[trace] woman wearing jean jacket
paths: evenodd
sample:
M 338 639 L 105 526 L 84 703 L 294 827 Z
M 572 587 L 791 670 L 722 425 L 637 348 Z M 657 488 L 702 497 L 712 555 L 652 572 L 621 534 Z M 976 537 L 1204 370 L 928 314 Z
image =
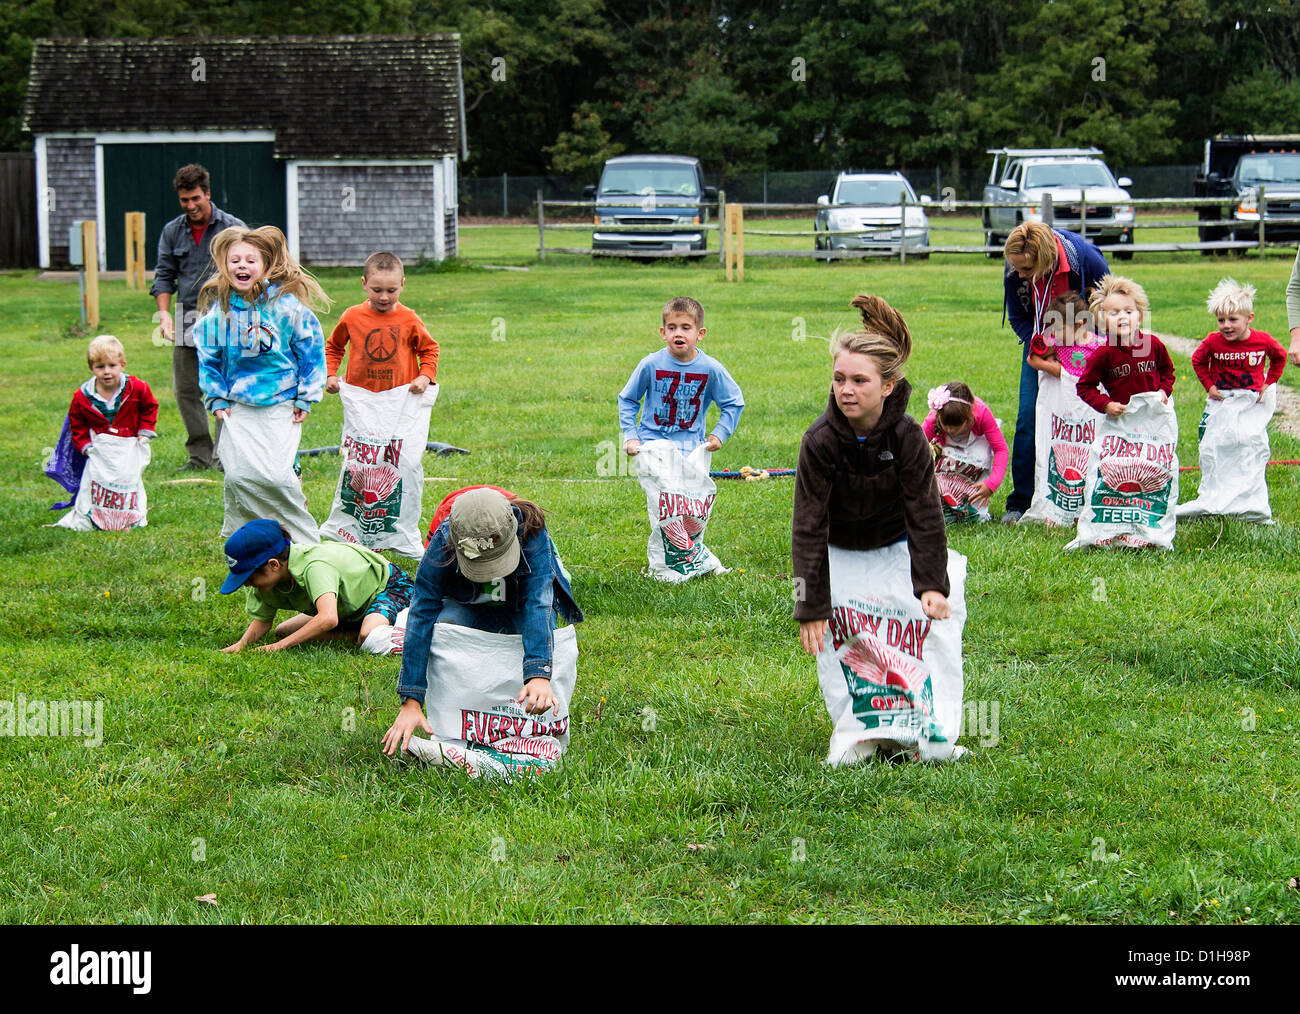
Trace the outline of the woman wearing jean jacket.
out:
M 584 618 L 572 595 L 569 580 L 545 525 L 542 509 L 529 501 L 506 497 L 490 487 L 459 490 L 448 516 L 431 537 L 415 578 L 415 592 L 408 616 L 398 688 L 400 712 L 383 739 L 383 751 L 390 756 L 399 748 L 405 750 L 416 728 L 433 733 L 423 710 L 434 625 L 440 622 L 523 636 L 522 690 L 518 700 L 529 714 L 542 714 L 556 703 L 550 688 L 554 632 L 558 617 L 575 624 Z

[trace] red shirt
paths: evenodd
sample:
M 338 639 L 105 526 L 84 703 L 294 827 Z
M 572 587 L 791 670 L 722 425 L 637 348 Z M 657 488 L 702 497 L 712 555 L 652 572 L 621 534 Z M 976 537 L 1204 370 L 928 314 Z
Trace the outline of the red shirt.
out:
M 1212 385 L 1220 390 L 1243 389 L 1260 390 L 1281 380 L 1288 353 L 1269 333 L 1252 329 L 1247 337 L 1238 341 L 1227 341 L 1219 331 L 1210 333 L 1200 344 L 1192 355 L 1192 366 L 1198 378 L 1208 391 Z M 1265 360 L 1268 360 L 1268 370 L 1265 376 Z
M 515 498 L 515 494 L 504 488 L 492 485 L 476 485 L 457 490 L 447 495 L 440 503 L 431 521 L 425 540 L 426 547 L 441 523 L 447 519 L 454 503 L 461 495 L 472 490 L 485 488 L 494 490 L 509 499 Z
M 118 407 L 111 424 L 79 387 L 73 397 L 68 414 L 70 435 L 77 450 L 84 453 L 94 434 L 104 432 L 123 437 L 138 436 L 142 431 L 153 432 L 156 428 L 159 405 L 147 383 L 137 377 L 128 375 Z
M 1108 402 L 1113 401 L 1125 405 L 1134 394 L 1159 390 L 1167 395 L 1171 394 L 1175 380 L 1174 366 L 1166 348 L 1153 334 L 1140 332 L 1135 347 L 1126 347 L 1108 343 L 1098 347 L 1091 353 L 1084 371 L 1077 384 L 1077 393 L 1083 401 L 1103 414 Z
M 208 227 L 209 222 L 201 225 L 189 225 L 192 237 L 196 247 L 201 245 L 202 238 Z

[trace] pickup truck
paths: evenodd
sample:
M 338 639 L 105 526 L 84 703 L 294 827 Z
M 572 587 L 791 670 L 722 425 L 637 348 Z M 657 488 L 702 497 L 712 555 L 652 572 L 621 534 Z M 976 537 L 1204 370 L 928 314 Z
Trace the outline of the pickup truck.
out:
M 707 231 L 699 227 L 708 221 L 708 205 L 718 200 L 717 189 L 704 186 L 701 164 L 697 158 L 677 155 L 646 154 L 619 156 L 606 160 L 598 186 L 587 186 L 583 193 L 596 201 L 592 249 L 636 253 L 703 256 L 707 249 Z M 657 227 L 643 232 L 635 231 L 640 225 Z
M 1098 244 L 1132 244 L 1134 212 L 1132 205 L 1106 203 L 1132 200 L 1126 188 L 1133 184 L 1126 176 L 1116 180 L 1104 161 L 1100 149 L 1094 147 L 1049 149 L 1005 148 L 987 150 L 994 158 L 983 200 L 994 207 L 984 208 L 985 246 L 999 249 L 1012 229 L 1023 221 L 1042 221 L 1044 195 L 1051 194 L 1055 227 L 1079 233 Z M 1131 259 L 1131 249 L 1114 252 L 1116 259 Z M 989 257 L 999 256 L 997 252 L 990 251 Z
M 1266 241 L 1295 243 L 1300 237 L 1300 135 L 1237 135 L 1216 137 L 1206 141 L 1203 161 L 1194 183 L 1193 194 L 1199 198 L 1224 198 L 1222 205 L 1203 205 L 1198 207 L 1198 238 L 1205 243 L 1229 240 L 1258 241 L 1260 220 L 1259 193 L 1263 190 L 1265 206 L 1262 210 Z

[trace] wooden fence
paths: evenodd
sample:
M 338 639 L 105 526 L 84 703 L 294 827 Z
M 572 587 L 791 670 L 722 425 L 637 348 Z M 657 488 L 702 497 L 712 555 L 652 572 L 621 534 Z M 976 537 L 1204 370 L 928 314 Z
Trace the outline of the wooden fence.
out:
M 718 232 L 720 239 L 719 261 L 729 276 L 743 279 L 744 257 L 809 258 L 824 260 L 876 258 L 906 260 L 924 258 L 932 253 L 1001 256 L 1003 246 L 987 244 L 987 228 L 941 224 L 943 214 L 978 212 L 982 222 L 985 209 L 1024 209 L 1051 225 L 1057 216 L 1050 195 L 1039 201 L 996 203 L 980 201 L 956 201 L 868 206 L 829 205 L 829 210 L 877 207 L 900 210 L 899 241 L 895 249 L 756 249 L 745 237 L 806 237 L 810 240 L 827 241 L 836 236 L 860 236 L 865 229 L 829 230 L 754 227 L 744 222 L 746 211 L 764 215 L 802 211 L 814 215 L 827 206 L 801 203 L 728 203 L 722 192 L 717 205 L 699 205 L 701 209 L 716 210 L 716 221 L 690 226 L 691 231 Z M 1254 249 L 1296 247 L 1296 240 L 1270 241 L 1267 229 L 1286 226 L 1292 234 L 1300 227 L 1300 217 L 1275 217 L 1246 222 L 1231 219 L 1143 220 L 1136 214 L 1139 209 L 1178 209 L 1210 207 L 1221 213 L 1225 203 L 1223 198 L 1156 198 L 1103 201 L 1088 198 L 1086 190 L 1070 206 L 1079 206 L 1080 229 L 1087 236 L 1089 212 L 1100 207 L 1131 206 L 1136 210 L 1130 227 L 1133 242 L 1096 244 L 1103 253 L 1130 256 L 1134 253 L 1173 251 L 1232 252 Z M 684 251 L 606 250 L 572 246 L 546 246 L 547 231 L 650 234 L 680 232 L 682 225 L 607 225 L 546 221 L 546 208 L 596 208 L 594 201 L 546 201 L 538 192 L 539 259 L 550 253 L 621 257 L 687 257 Z M 1253 239 L 1199 239 L 1195 242 L 1144 243 L 1137 241 L 1138 230 L 1146 228 L 1184 228 L 1190 227 L 1211 233 L 1253 232 Z M 927 234 L 924 243 L 911 243 L 918 233 L 982 233 L 983 243 L 966 245 L 934 243 Z M 923 207 L 928 216 L 936 216 L 924 230 L 905 226 L 908 208 Z M 1267 191 L 1261 186 L 1257 206 L 1265 207 Z

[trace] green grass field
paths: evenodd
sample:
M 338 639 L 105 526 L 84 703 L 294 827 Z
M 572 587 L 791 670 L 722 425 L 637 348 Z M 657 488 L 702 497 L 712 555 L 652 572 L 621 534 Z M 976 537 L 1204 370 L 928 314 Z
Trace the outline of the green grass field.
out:
M 0 922 L 1035 922 L 1268 923 L 1297 921 L 1300 895 L 1285 886 L 1300 870 L 1300 702 L 1297 698 L 1300 468 L 1269 469 L 1275 527 L 1209 521 L 1180 525 L 1173 553 L 1102 551 L 1062 556 L 1068 532 L 986 526 L 951 531 L 951 544 L 969 557 L 966 701 L 997 722 L 996 736 L 971 730 L 972 761 L 940 769 L 876 764 L 832 772 L 821 767 L 830 728 L 811 660 L 799 652 L 789 601 L 791 480 L 722 484 L 707 540 L 733 573 L 672 588 L 643 578 L 647 515 L 635 480 L 605 476 L 617 435 L 615 395 L 638 359 L 657 345 L 658 306 L 679 293 L 699 297 L 707 311 L 705 349 L 725 363 L 746 392 L 746 414 L 714 467 L 794 466 L 800 435 L 824 408 L 830 374 L 825 336 L 853 325 L 852 294 L 877 291 L 903 310 L 915 334 L 913 415 L 930 385 L 965 379 L 1011 429 L 1015 414 L 1017 344 L 1000 322 L 1000 264 L 975 257 L 937 256 L 923 264 L 750 261 L 744 285 L 723 282 L 716 260 L 697 265 L 535 260 L 535 229 L 466 228 L 461 251 L 468 263 L 527 264 L 529 271 L 453 270 L 410 276 L 405 301 L 423 315 L 443 349 L 431 437 L 472 449 L 469 457 L 426 458 L 425 515 L 456 484 L 495 481 L 544 504 L 585 614 L 571 748 L 564 770 L 532 785 L 480 783 L 381 756 L 378 741 L 396 713 L 397 660 L 364 657 L 338 643 L 270 655 L 217 653 L 243 630 L 242 602 L 215 593 L 223 574 L 220 485 L 166 485 L 185 456 L 166 350 L 150 343 L 150 297 L 105 283 L 102 328 L 126 342 L 129 370 L 149 380 L 164 406 L 148 482 L 151 524 L 141 531 L 81 535 L 42 526 L 61 491 L 41 474 L 75 386 L 85 378 L 84 339 L 64 335 L 76 317 L 76 284 L 38 281 L 31 272 L 0 276 L 0 475 L 8 492 L 1 504 L 0 700 L 103 700 L 104 745 L 88 749 L 72 739 L 0 738 Z M 1226 273 L 1259 286 L 1258 326 L 1282 338 L 1289 257 L 1222 259 L 1146 254 L 1121 267 L 1148 287 L 1156 329 L 1197 338 L 1209 329 L 1204 294 Z M 1196 464 L 1195 426 L 1204 401 L 1186 358 L 1177 355 L 1181 461 Z M 327 514 L 339 460 L 304 458 L 303 481 L 314 515 Z M 337 444 L 342 412 L 330 395 L 304 425 L 303 447 Z M 337 304 L 325 327 L 362 295 L 357 270 L 321 272 Z M 1275 433 L 1273 457 L 1300 459 L 1300 441 Z M 1198 473 L 1183 473 L 1182 498 L 1195 495 Z

